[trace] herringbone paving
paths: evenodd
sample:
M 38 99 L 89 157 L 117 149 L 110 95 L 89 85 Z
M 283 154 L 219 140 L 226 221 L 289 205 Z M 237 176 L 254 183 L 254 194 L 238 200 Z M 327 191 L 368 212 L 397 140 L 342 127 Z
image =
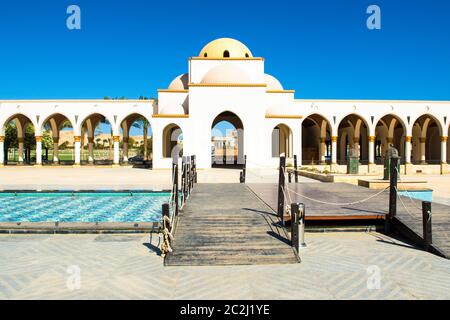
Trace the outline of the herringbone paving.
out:
M 302 263 L 288 265 L 238 266 L 164 267 L 162 259 L 158 255 L 159 236 L 153 234 L 151 242 L 148 235 L 0 235 L 0 299 L 198 299 L 450 299 L 450 261 L 420 250 L 398 240 L 375 233 L 331 233 L 319 234 L 307 233 L 307 247 L 301 253 Z M 68 267 L 76 265 L 80 268 L 80 290 L 70 290 L 67 284 L 69 278 Z M 370 290 L 367 285 L 370 275 L 367 270 L 371 266 L 376 266 L 380 272 L 380 289 Z

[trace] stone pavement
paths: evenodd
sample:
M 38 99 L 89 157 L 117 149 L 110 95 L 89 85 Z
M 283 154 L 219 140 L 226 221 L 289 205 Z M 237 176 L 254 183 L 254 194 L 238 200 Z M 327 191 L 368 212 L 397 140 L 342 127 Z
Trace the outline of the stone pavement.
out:
M 308 234 L 306 238 L 308 247 L 301 252 L 302 263 L 289 265 L 209 267 L 163 267 L 162 259 L 157 255 L 158 235 L 153 235 L 151 244 L 147 235 L 0 235 L 0 299 L 210 299 L 450 299 L 450 261 L 416 249 L 403 242 L 375 233 L 336 233 Z M 72 273 L 80 268 L 80 290 L 76 289 L 77 277 Z M 377 291 L 377 272 L 381 287 Z M 368 289 L 368 282 L 374 290 Z

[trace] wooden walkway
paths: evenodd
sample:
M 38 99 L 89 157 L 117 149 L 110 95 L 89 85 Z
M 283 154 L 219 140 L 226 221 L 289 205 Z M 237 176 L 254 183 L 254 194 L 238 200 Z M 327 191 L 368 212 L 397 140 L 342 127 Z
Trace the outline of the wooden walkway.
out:
M 300 202 L 306 204 L 306 225 L 311 221 L 361 220 L 384 219 L 388 212 L 389 192 L 387 191 L 363 203 L 344 206 L 338 206 L 314 202 L 290 192 L 291 202 Z M 344 183 L 300 183 L 298 184 L 289 184 L 288 188 L 309 198 L 331 203 L 347 203 L 364 199 L 381 191 L 373 190 Z M 412 200 L 408 197 L 401 196 L 397 203 L 397 216 L 395 220 L 395 227 L 402 235 L 419 244 L 422 243 L 423 235 L 421 200 Z M 432 207 L 433 251 L 445 257 L 450 258 L 450 206 L 434 203 Z M 275 211 L 277 207 L 277 184 L 252 184 L 248 186 Z
M 180 213 L 175 232 L 174 251 L 165 258 L 165 265 L 170 266 L 232 265 L 273 264 L 299 263 L 299 259 L 289 242 L 289 237 L 283 228 L 279 228 L 279 220 L 272 210 L 253 193 L 247 186 L 240 184 L 197 184 L 182 213 Z

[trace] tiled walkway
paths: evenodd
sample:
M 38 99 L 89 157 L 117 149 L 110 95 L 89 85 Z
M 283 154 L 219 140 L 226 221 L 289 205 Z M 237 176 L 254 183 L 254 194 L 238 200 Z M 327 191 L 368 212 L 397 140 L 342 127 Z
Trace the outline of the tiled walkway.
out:
M 154 252 L 159 240 L 157 236 L 149 245 L 149 237 L 140 235 L 0 235 L 0 299 L 143 299 L 428 299 L 450 299 L 450 261 L 416 249 L 404 243 L 377 234 L 349 233 L 307 234 L 307 249 L 301 252 L 302 263 L 289 265 L 221 267 L 164 267 L 161 258 Z M 80 268 L 80 290 L 75 289 L 77 282 L 74 273 Z M 378 273 L 380 289 L 376 289 Z

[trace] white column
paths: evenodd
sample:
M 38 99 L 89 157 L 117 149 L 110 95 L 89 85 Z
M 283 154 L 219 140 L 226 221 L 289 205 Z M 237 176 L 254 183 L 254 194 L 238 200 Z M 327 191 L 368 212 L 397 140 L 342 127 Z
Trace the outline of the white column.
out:
M 407 164 L 411 164 L 412 156 L 412 137 L 410 136 L 406 136 L 405 141 L 405 163 Z
M 0 167 L 4 166 L 4 155 L 5 157 L 4 150 L 4 141 L 5 137 L 4 136 L 0 136 Z
M 59 137 L 53 137 L 53 161 L 54 163 L 58 163 L 59 161 Z
M 42 165 L 42 137 L 40 136 L 36 136 L 36 165 L 38 166 Z
M 94 137 L 88 137 L 88 161 L 91 165 L 94 161 L 94 157 L 93 153 L 94 147 Z
M 425 164 L 426 162 L 426 138 L 421 137 L 420 140 L 420 160 L 422 164 Z
M 80 166 L 81 154 L 81 136 L 74 136 L 74 147 L 75 161 L 74 165 L 76 166 Z
M 368 149 L 369 147 L 368 153 L 369 161 L 369 165 L 371 164 L 375 164 L 375 143 L 376 137 L 374 136 L 369 136 L 368 143 Z
M 338 137 L 336 136 L 332 136 L 332 145 L 331 149 L 332 149 L 331 161 L 333 165 L 337 164 L 337 143 Z
M 324 164 L 326 161 L 325 154 L 326 156 L 326 139 L 325 137 L 321 137 L 320 139 L 319 154 L 319 164 Z
M 22 164 L 24 161 L 24 138 L 18 138 L 18 162 Z
M 114 145 L 114 151 L 113 164 L 115 165 L 119 165 L 120 163 L 120 136 L 115 136 L 113 137 Z
M 123 140 L 123 160 L 126 165 L 128 162 L 128 147 L 129 139 L 128 137 L 124 137 Z
M 447 162 L 447 145 L 448 137 L 446 136 L 442 136 L 441 139 L 441 162 L 442 164 L 446 164 Z

